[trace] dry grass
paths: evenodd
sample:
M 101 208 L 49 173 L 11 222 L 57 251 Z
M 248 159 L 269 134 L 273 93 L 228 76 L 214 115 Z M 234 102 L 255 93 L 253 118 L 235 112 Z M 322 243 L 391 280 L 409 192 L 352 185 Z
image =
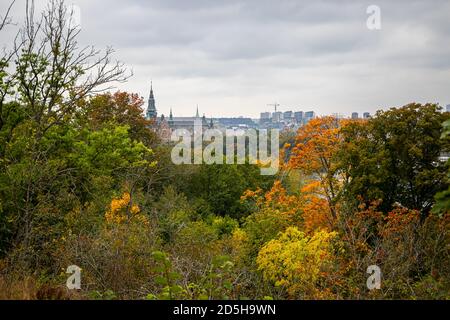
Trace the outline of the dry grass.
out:
M 32 300 L 37 299 L 37 293 L 38 289 L 36 283 L 34 279 L 30 277 L 25 278 L 21 280 L 16 280 L 6 279 L 2 276 L 0 276 L 0 300 Z
M 62 286 L 54 286 L 45 284 L 39 285 L 35 279 L 31 277 L 26 277 L 21 279 L 17 279 L 6 278 L 0 275 L 0 300 L 79 300 L 84 298 L 77 292 L 70 291 L 66 288 Z

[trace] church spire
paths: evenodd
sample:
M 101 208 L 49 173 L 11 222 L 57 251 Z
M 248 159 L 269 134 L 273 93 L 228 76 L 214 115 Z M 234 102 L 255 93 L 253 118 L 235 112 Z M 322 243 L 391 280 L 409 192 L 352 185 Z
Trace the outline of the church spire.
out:
M 154 96 L 152 86 L 152 82 L 151 80 L 151 85 L 150 90 L 149 99 L 154 99 Z
M 152 81 L 151 80 L 151 85 L 150 92 L 148 100 L 148 104 L 146 114 L 146 118 L 149 119 L 156 119 L 157 115 L 157 111 L 156 109 L 155 102 L 152 85 Z
M 169 120 L 168 121 L 169 126 L 173 125 L 174 121 L 173 122 L 173 117 L 172 108 L 170 108 Z
M 197 103 L 196 116 L 196 118 L 199 118 L 199 114 L 198 105 Z

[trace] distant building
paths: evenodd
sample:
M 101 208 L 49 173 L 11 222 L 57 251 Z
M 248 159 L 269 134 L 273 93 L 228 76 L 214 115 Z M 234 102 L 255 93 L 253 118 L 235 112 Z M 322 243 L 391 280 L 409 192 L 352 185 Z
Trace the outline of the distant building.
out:
M 358 112 L 352 112 L 351 117 L 351 119 L 358 119 L 359 117 L 359 116 Z
M 310 120 L 315 118 L 315 112 L 313 111 L 308 111 L 304 113 L 303 124 L 307 124 Z
M 260 119 L 262 119 L 266 120 L 271 118 L 271 116 L 270 112 L 264 112 L 260 113 Z
M 264 112 L 260 113 L 260 118 L 259 123 L 261 124 L 265 124 L 270 122 L 271 120 L 271 113 L 269 112 Z
M 217 118 L 216 117 L 215 122 L 219 124 L 219 126 L 227 128 L 257 128 L 257 124 L 250 118 L 242 117 L 235 117 L 233 118 Z
M 291 120 L 293 117 L 293 112 L 291 111 L 285 111 L 283 114 L 283 119 L 286 120 Z
M 450 112 L 450 104 L 448 104 L 445 109 L 447 111 L 445 112 Z
M 211 121 L 209 124 L 204 114 L 201 118 L 199 115 L 198 107 L 197 106 L 196 115 L 193 117 L 173 117 L 172 110 L 170 111 L 170 115 L 168 121 L 167 121 L 169 126 L 171 130 L 180 129 L 186 129 L 190 131 L 192 131 L 193 130 L 195 121 L 201 121 L 203 129 L 204 128 L 205 129 L 210 127 Z M 159 121 L 164 120 L 163 118 Z
M 298 123 L 302 123 L 303 119 L 303 111 L 296 111 L 298 112 L 294 112 L 294 117 L 296 122 Z
M 185 129 L 191 132 L 195 131 L 194 130 L 194 125 L 196 121 L 202 125 L 202 129 L 213 128 L 213 121 L 207 122 L 205 115 L 200 118 L 198 107 L 197 108 L 195 117 L 174 117 L 171 108 L 170 113 L 168 120 L 163 114 L 158 119 L 155 100 L 152 85 L 151 85 L 147 108 L 146 113 L 146 119 L 154 121 L 153 122 L 152 126 L 158 134 L 162 140 L 170 140 L 170 136 L 173 130 L 180 129 Z
M 363 119 L 369 119 L 371 117 L 369 112 L 364 112 L 363 115 Z
M 146 114 L 146 118 L 150 120 L 151 119 L 155 120 L 157 117 L 157 112 L 155 102 L 154 95 L 152 87 L 152 82 L 151 85 L 150 92 L 149 96 L 147 110 Z
M 283 113 L 278 111 L 272 113 L 272 122 L 281 122 L 279 121 L 283 120 Z
M 314 118 L 315 118 L 315 112 L 313 111 L 308 111 L 304 113 L 304 117 L 307 118 L 311 119 Z

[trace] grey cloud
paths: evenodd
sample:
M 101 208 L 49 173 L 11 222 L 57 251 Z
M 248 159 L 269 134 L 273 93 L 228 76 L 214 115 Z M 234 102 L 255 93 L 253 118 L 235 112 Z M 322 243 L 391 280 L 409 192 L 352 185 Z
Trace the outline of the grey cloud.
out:
M 112 44 L 119 58 L 134 69 L 136 76 L 121 88 L 145 94 L 149 78 L 161 84 L 160 92 L 161 106 L 180 104 L 209 103 L 211 114 L 240 114 L 243 109 L 240 103 L 246 103 L 245 111 L 254 116 L 266 106 L 268 100 L 276 100 L 286 105 L 316 108 L 318 113 L 336 112 L 337 107 L 342 112 L 369 110 L 373 112 L 376 108 L 405 102 L 426 100 L 450 103 L 450 85 L 450 22 L 448 18 L 450 2 L 444 0 L 372 1 L 381 8 L 382 28 L 379 32 L 366 29 L 366 9 L 372 2 L 351 1 L 247 0 L 214 1 L 208 0 L 131 0 L 126 2 L 117 0 L 71 0 L 82 9 L 82 43 L 103 47 Z M 22 5 L 13 12 L 19 16 Z

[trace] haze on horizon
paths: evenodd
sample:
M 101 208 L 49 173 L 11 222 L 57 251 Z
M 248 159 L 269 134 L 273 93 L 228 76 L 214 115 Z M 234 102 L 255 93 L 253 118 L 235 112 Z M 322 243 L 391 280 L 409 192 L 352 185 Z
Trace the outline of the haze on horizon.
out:
M 115 57 L 133 70 L 134 76 L 126 83 L 118 85 L 118 89 L 138 93 L 147 100 L 151 79 L 159 114 L 168 114 L 171 107 L 175 116 L 193 116 L 198 103 L 200 113 L 210 116 L 244 116 L 259 117 L 260 112 L 273 110 L 268 104 L 276 102 L 280 104 L 279 110 L 314 110 L 318 114 L 362 112 L 403 105 L 410 102 L 450 104 L 450 1 L 441 0 L 385 1 L 283 1 L 250 0 L 246 1 L 168 0 L 131 0 L 126 2 L 115 0 L 71 0 L 66 3 L 76 5 L 81 13 L 80 45 L 93 45 L 99 49 L 111 45 L 116 51 Z M 370 30 L 366 27 L 367 7 L 372 4 L 381 7 L 381 30 Z M 25 0 L 17 0 L 11 13 L 14 21 L 21 25 L 25 10 Z M 1 1 L 0 13 L 4 12 L 9 1 Z M 15 32 L 14 26 L 4 30 L 11 35 Z M 38 11 L 46 1 L 36 1 Z M 0 42 L 2 46 L 8 42 L 8 34 Z

